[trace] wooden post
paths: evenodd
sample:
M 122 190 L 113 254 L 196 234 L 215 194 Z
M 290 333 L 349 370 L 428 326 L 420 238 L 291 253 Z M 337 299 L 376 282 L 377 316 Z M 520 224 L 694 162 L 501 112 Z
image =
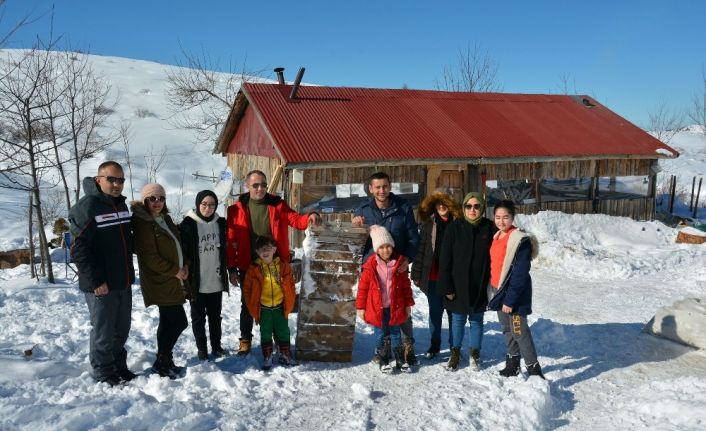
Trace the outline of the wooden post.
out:
M 694 176 L 692 180 L 691 198 L 690 200 L 689 211 L 692 211 L 694 202 L 694 192 L 695 188 L 696 176 Z

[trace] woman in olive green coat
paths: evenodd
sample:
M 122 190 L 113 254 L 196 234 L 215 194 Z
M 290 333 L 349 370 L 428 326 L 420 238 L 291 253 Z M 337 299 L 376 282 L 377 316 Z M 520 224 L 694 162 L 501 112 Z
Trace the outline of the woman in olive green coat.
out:
M 131 206 L 132 214 L 132 226 L 139 269 L 140 283 L 145 306 L 157 305 L 159 309 L 159 324 L 157 330 L 157 358 L 152 368 L 162 377 L 177 378 L 184 368 L 174 365 L 172 350 L 180 335 L 188 325 L 183 303 L 190 296 L 188 282 L 188 262 L 185 262 L 180 243 L 179 231 L 168 214 L 166 203 L 166 193 L 160 184 L 147 184 L 141 191 L 142 202 L 133 202 Z

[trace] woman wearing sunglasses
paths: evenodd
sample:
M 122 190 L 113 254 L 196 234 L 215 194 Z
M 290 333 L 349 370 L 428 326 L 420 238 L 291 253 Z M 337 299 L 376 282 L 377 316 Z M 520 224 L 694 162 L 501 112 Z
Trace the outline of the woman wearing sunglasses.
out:
M 439 258 L 439 278 L 438 283 L 439 291 L 445 296 L 444 307 L 451 312 L 452 324 L 452 346 L 447 368 L 453 371 L 457 370 L 459 366 L 466 321 L 470 323 L 470 350 L 471 366 L 477 371 L 480 367 L 480 352 L 483 334 L 483 317 L 487 304 L 486 287 L 490 277 L 490 260 L 489 251 L 496 228 L 492 222 L 484 216 L 485 210 L 485 199 L 481 193 L 471 192 L 464 197 L 462 207 L 463 217 L 454 221 L 446 228 Z
M 141 193 L 142 202 L 133 202 L 131 206 L 132 214 L 132 225 L 136 252 L 138 260 L 140 284 L 145 306 L 157 305 L 159 309 L 159 324 L 157 330 L 157 357 L 152 369 L 161 376 L 176 379 L 184 369 L 174 364 L 172 351 L 180 335 L 188 325 L 184 308 L 185 298 L 190 297 L 188 282 L 188 266 L 181 248 L 179 231 L 168 214 L 165 190 L 161 185 L 154 183 L 145 185 Z

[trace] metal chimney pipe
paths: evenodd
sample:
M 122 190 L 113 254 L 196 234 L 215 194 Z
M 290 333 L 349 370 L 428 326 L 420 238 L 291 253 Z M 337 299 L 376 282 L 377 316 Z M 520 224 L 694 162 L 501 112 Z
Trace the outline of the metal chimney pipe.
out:
M 284 77 L 284 73 L 283 73 L 285 69 L 282 67 L 278 67 L 274 69 L 274 71 L 277 75 L 277 79 L 279 84 L 284 85 L 285 83 Z
M 288 99 L 292 100 L 296 99 L 298 89 L 301 81 L 303 77 L 305 71 L 305 67 L 300 67 L 300 68 L 296 76 L 291 92 Z

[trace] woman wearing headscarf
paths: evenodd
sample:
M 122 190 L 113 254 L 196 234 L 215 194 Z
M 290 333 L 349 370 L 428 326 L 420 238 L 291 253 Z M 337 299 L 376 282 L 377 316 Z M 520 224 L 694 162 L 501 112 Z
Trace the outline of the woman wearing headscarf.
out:
M 458 369 L 466 321 L 470 325 L 470 352 L 471 364 L 475 370 L 480 368 L 480 352 L 483 334 L 483 315 L 487 305 L 486 289 L 490 276 L 490 261 L 489 252 L 493 237 L 497 229 L 491 221 L 484 216 L 486 206 L 484 196 L 478 192 L 470 192 L 463 199 L 463 218 L 455 220 L 447 227 L 439 258 L 439 290 L 444 296 L 444 306 L 452 313 L 452 349 L 447 368 L 454 371 Z
M 450 223 L 463 217 L 459 206 L 453 199 L 446 189 L 437 189 L 423 200 L 418 209 L 418 216 L 421 223 L 419 245 L 411 270 L 411 278 L 414 282 L 427 297 L 429 306 L 429 325 L 431 344 L 425 355 L 427 359 L 433 359 L 440 351 L 441 340 L 442 318 L 444 311 L 443 297 L 438 288 L 437 283 L 439 276 L 439 257 L 446 229 Z M 451 313 L 446 309 L 449 327 L 449 347 L 452 347 Z
M 225 356 L 228 352 L 221 346 L 221 315 L 223 291 L 228 292 L 228 277 L 226 263 L 226 221 L 216 211 L 219 202 L 213 191 L 203 190 L 196 195 L 195 208 L 188 212 L 179 227 L 184 255 L 191 263 L 190 267 L 189 282 L 193 294 L 190 304 L 192 328 L 197 346 L 199 360 L 208 360 L 208 341 L 206 333 L 206 319 L 208 323 L 211 353 L 215 357 Z
M 159 324 L 157 330 L 157 357 L 152 369 L 161 376 L 175 379 L 182 373 L 183 367 L 176 366 L 173 361 L 173 349 L 180 335 L 188 324 L 183 304 L 189 295 L 188 276 L 188 262 L 184 257 L 180 242 L 180 234 L 168 213 L 165 190 L 160 184 L 152 183 L 144 186 L 141 193 L 142 202 L 133 202 L 131 206 L 133 216 L 131 220 L 138 263 L 141 289 L 146 307 L 157 305 L 159 309 Z

